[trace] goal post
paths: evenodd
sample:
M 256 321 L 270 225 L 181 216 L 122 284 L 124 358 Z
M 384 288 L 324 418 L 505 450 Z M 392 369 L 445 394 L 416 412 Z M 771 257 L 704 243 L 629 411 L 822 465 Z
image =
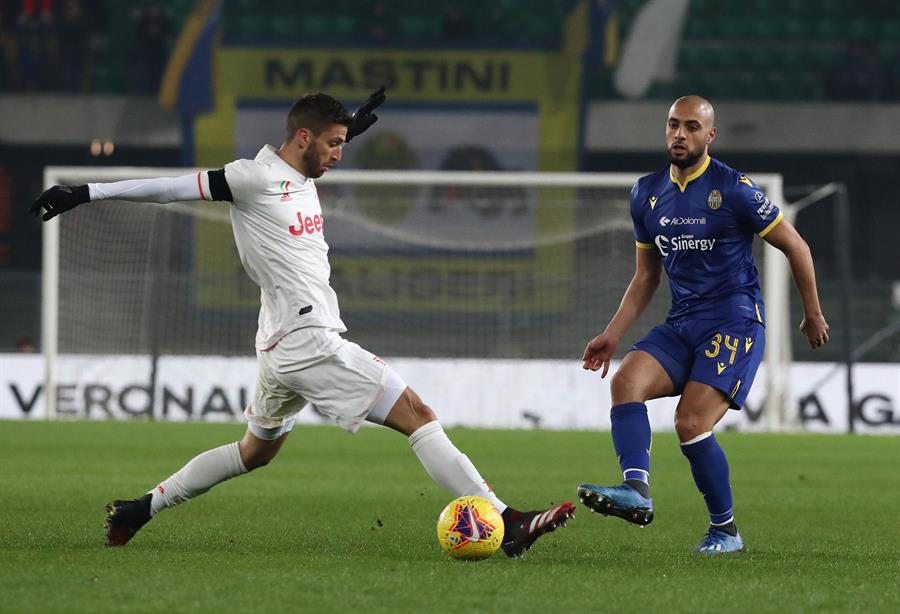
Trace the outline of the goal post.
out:
M 634 245 L 628 195 L 639 174 L 609 173 L 464 172 L 335 170 L 317 180 L 330 250 L 333 283 L 352 338 L 390 357 L 557 359 L 578 360 L 588 339 L 599 332 L 614 312 L 634 271 Z M 47 417 L 55 417 L 61 355 L 123 356 L 146 361 L 147 389 L 154 395 L 155 360 L 161 355 L 252 356 L 260 293 L 242 271 L 231 234 L 228 204 L 207 202 L 160 204 L 103 201 L 77 208 L 44 224 L 42 327 Z M 767 427 L 773 430 L 784 428 L 789 393 L 788 274 L 785 258 L 759 240 L 755 248 L 767 305 L 766 394 Z M 44 175 L 45 186 L 185 175 L 198 169 L 119 167 L 48 167 Z M 669 291 L 663 288 L 621 344 L 620 353 L 666 315 Z M 784 201 L 780 175 L 751 175 L 777 204 Z

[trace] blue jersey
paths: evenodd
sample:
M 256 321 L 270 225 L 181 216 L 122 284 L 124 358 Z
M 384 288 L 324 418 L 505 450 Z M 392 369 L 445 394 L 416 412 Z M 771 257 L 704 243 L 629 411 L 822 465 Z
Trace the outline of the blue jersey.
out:
M 682 184 L 666 169 L 640 178 L 631 191 L 631 210 L 637 247 L 656 250 L 660 255 L 669 280 L 672 300 L 668 320 L 689 316 L 698 319 L 726 319 L 741 315 L 764 323 L 764 312 L 758 274 L 752 253 L 753 235 L 764 236 L 783 220 L 782 212 L 751 179 L 719 161 L 707 158 L 706 162 Z

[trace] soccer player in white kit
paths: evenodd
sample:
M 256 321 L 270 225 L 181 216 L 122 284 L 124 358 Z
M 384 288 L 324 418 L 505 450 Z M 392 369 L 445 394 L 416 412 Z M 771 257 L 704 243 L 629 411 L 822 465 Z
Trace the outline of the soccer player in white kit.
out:
M 434 413 L 389 365 L 376 356 L 340 336 L 346 329 L 340 317 L 337 298 L 329 282 L 328 247 L 324 237 L 324 220 L 314 181 L 340 160 L 343 146 L 378 120 L 373 112 L 385 99 L 383 87 L 352 115 L 336 99 L 321 93 L 301 97 L 288 114 L 286 136 L 279 149 L 265 145 L 253 160 L 236 160 L 219 169 L 179 177 L 51 187 L 33 203 L 31 210 L 45 221 L 80 204 L 102 199 L 162 203 L 203 200 L 231 202 L 230 212 L 235 240 L 246 273 L 262 290 L 256 346 L 259 370 L 255 396 L 245 411 L 249 427 L 241 440 L 199 454 L 139 499 L 114 501 L 107 505 L 107 546 L 124 546 L 156 513 L 200 495 L 219 483 L 268 464 L 275 457 L 293 427 L 296 414 L 309 402 L 352 434 L 365 421 L 387 426 L 406 435 L 415 454 L 433 480 L 456 496 L 479 495 L 491 501 L 501 513 L 505 522 L 504 552 L 511 557 L 525 553 L 539 536 L 557 529 L 575 514 L 574 505 L 568 501 L 545 510 L 521 512 L 509 507 L 496 496 L 466 455 L 458 450 L 444 432 Z

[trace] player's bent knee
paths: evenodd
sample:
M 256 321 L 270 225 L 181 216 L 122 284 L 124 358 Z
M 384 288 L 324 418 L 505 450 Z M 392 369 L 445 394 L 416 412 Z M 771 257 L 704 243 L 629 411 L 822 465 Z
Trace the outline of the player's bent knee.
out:
M 248 455 L 246 458 L 242 455 L 242 460 L 248 472 L 268 465 L 274 458 L 277 454 L 277 450 L 267 450 L 261 451 L 257 450 Z
M 630 402 L 642 402 L 646 401 L 645 392 L 642 388 L 640 380 L 631 370 L 620 370 L 613 375 L 610 386 L 614 404 L 618 404 Z
M 416 412 L 420 422 L 424 425 L 430 422 L 438 420 L 437 416 L 431 408 L 426 405 L 422 404 Z
M 437 416 L 429 406 L 425 405 L 421 399 L 412 389 L 407 387 L 392 408 L 384 421 L 384 425 L 408 435 L 428 423 L 437 420 Z
M 286 433 L 274 440 L 265 440 L 252 436 L 246 435 L 239 443 L 239 448 L 241 460 L 248 472 L 268 465 L 275 457 L 279 451 L 287 435 Z
M 675 421 L 675 429 L 678 436 L 681 441 L 687 441 L 696 437 L 710 430 L 705 423 L 700 417 L 694 414 L 688 414 L 680 415 L 676 414 Z
M 255 458 L 245 461 L 245 466 L 248 472 L 261 468 L 267 465 L 271 462 L 271 459 L 266 459 L 262 458 L 258 459 Z
M 404 394 L 408 398 L 409 416 L 413 423 L 418 427 L 433 421 L 437 420 L 437 416 L 431 408 L 425 404 L 415 391 L 408 387 Z

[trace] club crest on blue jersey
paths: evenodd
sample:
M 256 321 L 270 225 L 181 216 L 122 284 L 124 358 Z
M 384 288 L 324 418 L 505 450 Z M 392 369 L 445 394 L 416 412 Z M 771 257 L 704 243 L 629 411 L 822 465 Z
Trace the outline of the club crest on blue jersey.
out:
M 711 210 L 717 210 L 722 206 L 723 198 L 721 193 L 718 189 L 714 189 L 709 193 L 707 202 L 708 206 Z

